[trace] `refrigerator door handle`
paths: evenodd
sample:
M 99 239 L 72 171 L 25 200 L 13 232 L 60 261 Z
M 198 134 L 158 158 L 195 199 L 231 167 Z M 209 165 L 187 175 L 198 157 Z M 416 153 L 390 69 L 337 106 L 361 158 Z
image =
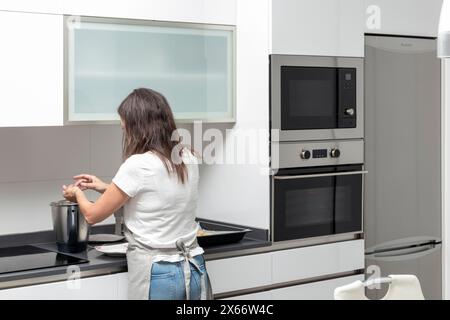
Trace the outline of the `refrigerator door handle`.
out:
M 376 252 L 366 255 L 366 258 L 383 261 L 397 261 L 413 259 L 427 255 L 432 253 L 441 248 L 441 244 L 431 243 L 423 245 L 407 248 L 396 250 L 380 252 Z
M 368 254 L 398 250 L 421 246 L 432 243 L 436 244 L 441 243 L 441 239 L 437 237 L 425 236 L 417 236 L 415 237 L 411 237 L 399 239 L 378 244 L 378 245 L 370 247 L 366 247 L 365 251 L 367 255 Z

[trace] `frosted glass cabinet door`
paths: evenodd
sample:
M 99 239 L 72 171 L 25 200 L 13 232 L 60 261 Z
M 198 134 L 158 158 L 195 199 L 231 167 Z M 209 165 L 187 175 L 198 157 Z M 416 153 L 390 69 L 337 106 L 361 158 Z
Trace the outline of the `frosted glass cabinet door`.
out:
M 150 21 L 78 17 L 74 18 L 66 17 L 66 121 L 73 122 L 118 120 L 117 109 L 120 103 L 133 89 L 143 87 L 154 89 L 166 96 L 178 121 L 200 120 L 222 122 L 234 122 L 234 26 L 226 26 L 158 22 Z

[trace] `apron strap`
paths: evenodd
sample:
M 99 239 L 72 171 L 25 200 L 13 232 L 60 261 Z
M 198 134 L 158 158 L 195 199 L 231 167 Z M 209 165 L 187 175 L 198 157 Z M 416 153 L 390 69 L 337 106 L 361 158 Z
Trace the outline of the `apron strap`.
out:
M 186 297 L 187 300 L 190 300 L 190 292 L 191 270 L 190 265 L 192 264 L 197 270 L 201 275 L 201 295 L 200 300 L 206 300 L 209 295 L 207 289 L 207 279 L 206 272 L 202 272 L 199 266 L 192 256 L 191 256 L 189 248 L 185 245 L 186 244 L 179 239 L 176 243 L 177 248 L 181 251 L 185 259 L 183 268 L 184 274 L 185 283 Z
M 190 263 L 191 257 L 189 248 L 185 245 L 185 243 L 180 240 L 177 240 L 176 243 L 177 248 L 181 251 L 184 257 L 185 261 L 184 266 L 183 264 L 184 278 L 185 282 L 186 298 L 188 300 L 190 300 L 190 282 L 191 278 Z

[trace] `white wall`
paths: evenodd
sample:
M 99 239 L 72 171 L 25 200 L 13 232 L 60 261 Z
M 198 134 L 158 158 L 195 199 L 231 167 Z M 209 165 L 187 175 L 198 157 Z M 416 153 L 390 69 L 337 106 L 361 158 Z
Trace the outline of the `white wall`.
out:
M 0 234 L 7 234 L 31 232 L 52 229 L 49 202 L 62 199 L 61 186 L 72 181 L 72 176 L 78 173 L 93 173 L 106 180 L 111 179 L 121 163 L 121 130 L 119 126 L 79 126 L 28 128 L 0 128 Z M 98 196 L 94 193 L 90 193 L 89 198 L 94 199 Z M 112 223 L 114 219 L 110 219 L 104 222 Z
M 269 178 L 267 174 L 268 162 L 268 139 L 261 149 L 262 157 L 266 159 L 266 163 L 249 165 L 239 164 L 234 165 L 228 164 L 203 165 L 201 169 L 199 213 L 199 217 L 269 229 L 270 207 Z M 268 18 L 269 0 L 237 0 L 237 120 L 231 134 L 239 134 L 239 130 L 264 130 L 268 132 L 269 127 L 268 94 L 269 77 L 268 70 Z M 225 148 L 232 148 L 232 138 L 224 141 Z M 225 125 L 214 125 L 223 131 L 232 127 Z
M 364 0 L 366 8 L 371 5 L 377 5 L 380 9 L 381 25 L 381 29 L 369 29 L 366 24 L 366 33 L 378 33 L 404 35 L 429 36 L 437 36 L 439 17 L 442 0 Z M 365 19 L 369 18 L 368 14 Z

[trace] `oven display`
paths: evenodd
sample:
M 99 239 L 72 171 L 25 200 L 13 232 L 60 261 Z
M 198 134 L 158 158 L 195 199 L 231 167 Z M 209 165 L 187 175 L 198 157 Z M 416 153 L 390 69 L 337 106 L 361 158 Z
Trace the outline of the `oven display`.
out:
M 328 150 L 326 149 L 316 149 L 314 150 L 313 151 L 313 158 L 327 158 L 328 152 Z

